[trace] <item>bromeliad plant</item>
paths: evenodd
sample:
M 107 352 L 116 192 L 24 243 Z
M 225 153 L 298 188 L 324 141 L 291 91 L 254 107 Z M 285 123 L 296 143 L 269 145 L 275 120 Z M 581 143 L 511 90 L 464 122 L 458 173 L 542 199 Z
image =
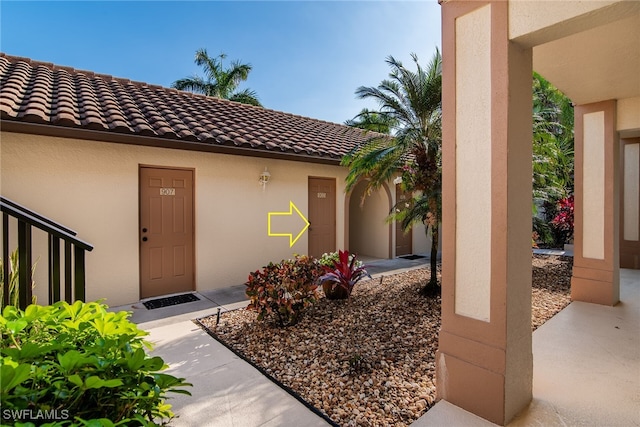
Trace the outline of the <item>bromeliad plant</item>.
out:
M 359 264 L 356 255 L 350 255 L 348 251 L 340 251 L 338 253 L 338 261 L 334 260 L 332 266 L 322 265 L 325 272 L 318 280 L 322 284 L 325 294 L 328 299 L 345 299 L 350 296 L 355 285 L 361 280 L 366 277 L 371 278 L 364 265 Z
M 319 297 L 316 283 L 317 279 L 322 273 L 321 267 L 317 260 L 309 256 L 304 255 L 288 260 L 284 260 L 277 264 L 270 263 L 261 270 L 250 273 L 248 280 L 245 284 L 246 288 L 246 295 L 251 299 L 247 309 L 258 312 L 258 320 L 275 319 L 278 326 L 284 327 L 296 324 L 306 308 L 317 301 Z
M 40 413 L 55 414 L 55 426 L 78 425 L 101 425 L 154 426 L 170 420 L 174 415 L 165 401 L 167 392 L 189 394 L 183 387 L 190 386 L 184 379 L 159 372 L 167 367 L 161 357 L 149 357 L 144 349 L 150 346 L 143 338 L 147 333 L 128 320 L 129 312 L 107 312 L 105 304 L 77 302 L 73 304 L 58 302 L 50 306 L 30 305 L 24 311 L 12 306 L 5 307 L 0 318 L 0 372 L 2 415 L 11 414 L 25 422 L 34 421 L 38 424 L 43 420 L 29 420 Z

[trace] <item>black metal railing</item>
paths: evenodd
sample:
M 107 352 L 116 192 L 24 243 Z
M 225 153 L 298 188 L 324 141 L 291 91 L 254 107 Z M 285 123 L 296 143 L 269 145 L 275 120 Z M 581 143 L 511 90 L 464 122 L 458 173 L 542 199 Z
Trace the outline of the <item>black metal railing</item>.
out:
M 34 227 L 43 231 L 48 234 L 48 294 L 49 304 L 60 301 L 62 296 L 61 288 L 62 280 L 61 274 L 64 274 L 64 299 L 70 303 L 76 300 L 85 300 L 85 251 L 91 251 L 93 246 L 75 237 L 78 233 L 1 196 L 0 199 L 0 209 L 2 213 L 2 254 L 4 285 L 2 306 L 10 305 L 10 284 L 9 217 L 17 219 L 18 282 L 18 306 L 24 309 L 32 301 L 32 272 L 33 268 L 32 255 L 32 231 Z M 61 257 L 61 243 L 63 243 L 64 257 Z

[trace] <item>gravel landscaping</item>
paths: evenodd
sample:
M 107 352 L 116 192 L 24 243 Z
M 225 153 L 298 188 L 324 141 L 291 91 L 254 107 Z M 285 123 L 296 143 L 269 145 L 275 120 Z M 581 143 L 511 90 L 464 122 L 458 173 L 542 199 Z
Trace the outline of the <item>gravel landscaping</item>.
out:
M 216 326 L 216 316 L 200 319 L 200 323 L 215 337 L 297 394 L 337 424 L 344 426 L 405 426 L 411 424 L 435 403 L 435 361 L 440 325 L 440 298 L 426 299 L 417 293 L 429 276 L 429 268 L 421 269 L 361 282 L 357 284 L 350 300 L 334 301 L 322 299 L 307 311 L 298 324 L 283 329 L 255 320 L 256 314 L 245 309 L 224 313 Z M 533 255 L 532 326 L 534 330 L 570 303 L 569 284 L 573 258 Z

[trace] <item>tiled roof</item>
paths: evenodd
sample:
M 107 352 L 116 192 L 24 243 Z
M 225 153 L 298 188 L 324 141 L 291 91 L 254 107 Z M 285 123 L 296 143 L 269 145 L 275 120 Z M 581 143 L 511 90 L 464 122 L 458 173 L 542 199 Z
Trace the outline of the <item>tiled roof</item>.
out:
M 371 137 L 354 128 L 300 116 L 128 80 L 8 55 L 0 52 L 0 117 L 4 128 L 8 123 L 46 125 L 51 129 L 77 129 L 95 131 L 105 135 L 130 135 L 134 144 L 136 136 L 151 137 L 160 146 L 165 140 L 172 141 L 175 148 L 205 149 L 212 146 L 228 148 L 225 152 L 256 150 L 267 156 L 269 152 L 311 159 L 337 161 L 357 144 Z

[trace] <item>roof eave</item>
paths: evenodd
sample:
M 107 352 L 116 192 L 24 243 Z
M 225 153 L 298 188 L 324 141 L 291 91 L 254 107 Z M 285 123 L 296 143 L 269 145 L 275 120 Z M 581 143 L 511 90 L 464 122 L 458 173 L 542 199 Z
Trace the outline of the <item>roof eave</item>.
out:
M 278 159 L 330 165 L 340 165 L 341 158 L 313 156 L 301 153 L 280 152 L 262 149 L 224 145 L 217 145 L 193 141 L 186 141 L 182 140 L 103 131 L 35 123 L 21 122 L 3 119 L 0 122 L 0 131 L 7 132 L 80 139 L 123 144 L 183 150 L 207 152 L 253 157 Z

